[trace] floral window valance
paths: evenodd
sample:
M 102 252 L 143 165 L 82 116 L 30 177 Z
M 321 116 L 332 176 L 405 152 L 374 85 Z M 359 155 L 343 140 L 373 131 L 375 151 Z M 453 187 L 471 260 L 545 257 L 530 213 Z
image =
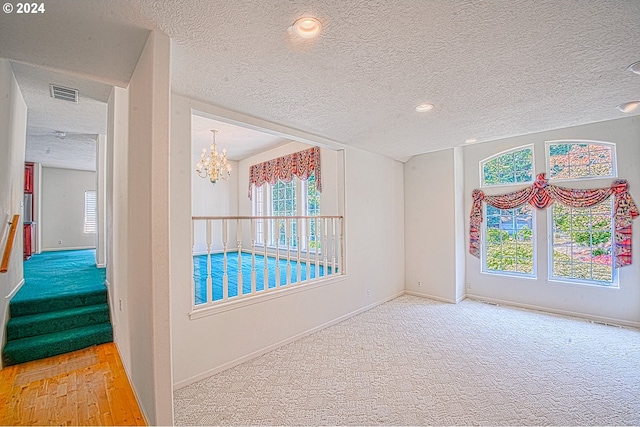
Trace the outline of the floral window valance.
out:
M 265 183 L 275 185 L 279 179 L 286 183 L 291 182 L 293 178 L 297 176 L 301 180 L 307 180 L 315 171 L 316 185 L 317 191 L 322 192 L 320 150 L 317 146 L 312 148 L 277 158 L 258 164 L 250 166 L 249 175 L 249 188 L 248 195 L 250 200 L 252 197 L 252 184 L 259 188 Z
M 609 188 L 587 189 L 570 189 L 549 184 L 544 173 L 537 175 L 537 179 L 532 186 L 506 194 L 494 196 L 487 196 L 482 191 L 477 189 L 473 191 L 473 205 L 470 217 L 470 247 L 469 252 L 476 257 L 480 258 L 480 227 L 483 220 L 482 213 L 482 201 L 498 209 L 513 209 L 528 203 L 538 209 L 545 209 L 555 202 L 572 207 L 590 207 L 607 200 L 612 194 L 614 198 L 615 249 L 616 267 L 630 265 L 632 261 L 631 253 L 632 222 L 639 214 L 638 208 L 628 192 L 628 185 L 626 180 L 615 180 Z

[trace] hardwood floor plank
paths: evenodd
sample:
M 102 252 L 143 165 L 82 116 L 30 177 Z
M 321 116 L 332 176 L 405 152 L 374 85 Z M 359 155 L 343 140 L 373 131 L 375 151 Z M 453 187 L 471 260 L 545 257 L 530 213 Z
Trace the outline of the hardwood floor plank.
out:
M 71 353 L 8 367 L 0 371 L 0 425 L 146 425 L 126 375 L 115 344 L 108 343 Z

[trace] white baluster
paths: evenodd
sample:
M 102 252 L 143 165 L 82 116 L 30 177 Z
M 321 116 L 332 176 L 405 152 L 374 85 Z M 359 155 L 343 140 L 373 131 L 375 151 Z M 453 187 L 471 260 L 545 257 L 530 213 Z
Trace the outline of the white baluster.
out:
M 296 267 L 297 265 L 296 274 L 296 283 L 299 284 L 301 283 L 301 244 L 300 234 L 302 229 L 298 226 L 300 226 L 299 219 L 295 219 L 296 225 L 296 235 L 295 240 L 296 238 L 297 254 L 297 262 Z
M 339 265 L 338 269 L 339 267 L 340 274 L 344 274 L 344 241 L 343 237 L 344 235 L 344 218 L 342 217 L 338 220 L 340 220 L 340 234 Z
M 280 278 L 281 274 L 280 267 L 280 249 L 279 245 L 280 233 L 280 220 L 275 220 L 274 224 L 276 225 L 275 237 L 276 243 L 276 255 L 275 266 L 276 264 L 275 271 L 275 288 L 278 288 L 280 285 Z
M 332 247 L 332 254 L 331 258 L 332 268 L 331 274 L 335 274 L 336 270 L 336 245 L 338 241 L 337 242 L 336 235 L 336 223 L 335 225 L 336 218 L 332 218 L 331 220 L 332 226 L 332 233 L 331 237 Z
M 237 293 L 238 297 L 243 295 L 243 283 L 242 260 L 242 220 L 237 219 L 237 254 L 238 268 L 237 281 L 237 285 L 238 289 Z
M 207 267 L 206 290 L 206 302 L 209 303 L 213 301 L 212 292 L 213 285 L 212 284 L 212 270 L 211 247 L 212 242 L 211 229 L 211 220 L 206 220 L 206 235 L 207 257 Z
M 319 218 L 314 218 L 315 226 L 315 240 L 316 244 L 315 253 L 315 277 L 316 279 L 320 277 L 320 251 L 322 246 L 321 243 L 321 222 L 319 222 Z
M 227 224 L 227 219 L 222 219 L 222 232 L 223 254 L 223 300 L 228 300 L 228 282 L 227 261 L 227 248 L 228 238 L 227 233 L 228 235 Z
M 323 250 L 322 251 L 323 255 L 324 275 L 328 275 L 328 237 L 327 232 L 328 234 L 327 218 L 323 218 L 323 242 L 322 246 Z
M 305 218 L 306 226 L 306 251 L 307 249 L 306 256 L 306 279 L 307 281 L 311 280 L 310 259 L 311 247 L 310 249 L 311 241 L 311 218 Z
M 251 258 L 251 272 L 252 270 L 251 277 L 251 294 L 256 294 L 256 281 L 255 258 L 255 246 L 256 228 L 255 219 L 251 219 Z
M 291 282 L 291 261 L 290 254 L 291 256 L 290 237 L 291 239 L 290 232 L 290 219 L 286 218 L 285 221 L 285 238 L 287 245 L 286 244 L 287 256 L 287 260 L 286 279 L 286 283 L 288 286 Z
M 195 277 L 195 262 L 194 258 L 195 246 L 195 220 L 192 219 L 191 226 L 191 243 L 192 249 L 191 262 L 192 266 L 191 273 L 192 271 L 191 284 L 191 291 L 193 307 L 195 307 L 196 303 L 196 296 L 195 292 L 196 288 Z
M 264 233 L 265 231 L 265 237 L 263 257 L 264 266 L 263 275 L 263 284 L 264 286 L 263 291 L 268 291 L 268 266 L 267 247 L 267 243 L 266 239 L 270 234 L 267 233 L 271 223 L 270 220 L 265 220 L 265 228 Z

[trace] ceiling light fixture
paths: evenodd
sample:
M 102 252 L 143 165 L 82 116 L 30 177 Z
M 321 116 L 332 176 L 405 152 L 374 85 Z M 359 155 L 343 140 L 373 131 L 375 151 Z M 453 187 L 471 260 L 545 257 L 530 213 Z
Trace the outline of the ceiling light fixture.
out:
M 465 144 L 469 144 L 476 143 L 478 140 L 475 138 L 469 138 L 464 141 Z
M 636 74 L 640 74 L 640 61 L 638 61 L 628 66 L 627 69 L 628 70 Z
M 624 113 L 630 113 L 636 110 L 640 105 L 640 101 L 631 101 L 629 102 L 617 105 L 618 106 L 616 108 L 620 111 Z
M 291 28 L 294 33 L 298 36 L 302 38 L 309 39 L 314 38 L 319 35 L 322 28 L 322 24 L 316 18 L 310 17 L 303 17 L 296 20 L 293 24 Z
M 211 150 L 208 156 L 206 153 L 206 148 L 202 148 L 201 158 L 196 165 L 196 171 L 199 177 L 204 178 L 208 177 L 211 183 L 214 184 L 220 179 L 229 179 L 231 172 L 231 168 L 227 160 L 226 153 L 226 148 L 220 153 L 217 152 L 216 140 L 215 137 L 218 130 L 210 130 L 213 134 L 213 141 L 210 147 Z
M 421 103 L 415 107 L 415 111 L 420 112 L 427 112 L 433 109 L 434 107 L 434 105 L 429 103 Z

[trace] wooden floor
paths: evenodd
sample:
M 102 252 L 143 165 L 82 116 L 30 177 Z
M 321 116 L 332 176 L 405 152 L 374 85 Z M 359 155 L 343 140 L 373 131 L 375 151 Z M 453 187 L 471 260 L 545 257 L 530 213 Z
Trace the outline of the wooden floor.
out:
M 50 358 L 7 367 L 0 372 L 0 425 L 145 425 L 145 421 L 134 396 L 115 345 L 109 343 Z

